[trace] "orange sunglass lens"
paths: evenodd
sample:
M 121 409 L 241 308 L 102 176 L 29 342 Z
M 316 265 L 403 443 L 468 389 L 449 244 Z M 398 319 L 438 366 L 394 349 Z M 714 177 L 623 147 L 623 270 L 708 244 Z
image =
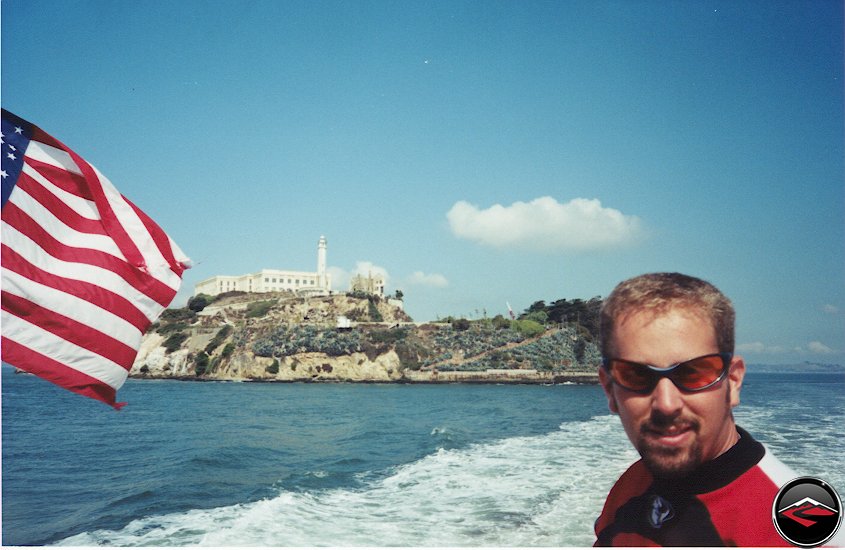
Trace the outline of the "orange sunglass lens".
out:
M 652 381 L 654 377 L 653 373 L 645 366 L 624 361 L 615 360 L 611 362 L 611 373 L 616 381 L 623 386 L 635 390 L 645 389 L 651 386 Z
M 721 356 L 709 356 L 695 359 L 679 365 L 675 373 L 675 378 L 684 386 L 691 389 L 701 388 L 714 382 L 718 377 L 724 366 Z

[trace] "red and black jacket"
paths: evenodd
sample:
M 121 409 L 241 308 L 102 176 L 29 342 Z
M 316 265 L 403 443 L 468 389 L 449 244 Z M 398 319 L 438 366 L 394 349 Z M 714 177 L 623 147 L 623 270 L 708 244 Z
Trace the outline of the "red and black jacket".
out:
M 694 472 L 683 479 L 669 480 L 655 479 L 641 460 L 633 464 L 619 479 L 609 493 L 602 512 L 595 525 L 596 546 L 791 546 L 777 533 L 772 520 L 772 505 L 780 487 L 797 476 L 741 428 L 737 427 L 741 438 L 732 448 L 713 460 L 702 465 Z

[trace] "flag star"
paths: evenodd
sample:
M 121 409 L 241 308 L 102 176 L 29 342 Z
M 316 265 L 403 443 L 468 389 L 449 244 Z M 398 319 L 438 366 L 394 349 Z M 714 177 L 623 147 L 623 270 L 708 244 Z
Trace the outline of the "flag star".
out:
M 12 151 L 16 151 L 16 148 L 12 145 L 10 143 L 9 147 Z
M 15 127 L 15 133 L 18 134 L 22 134 L 22 128 L 20 127 Z
M 14 154 L 10 153 L 8 153 L 7 156 L 10 160 L 16 160 L 16 156 Z
M 0 170 L 0 177 L 2 177 L 4 179 L 8 177 L 8 173 L 4 170 Z

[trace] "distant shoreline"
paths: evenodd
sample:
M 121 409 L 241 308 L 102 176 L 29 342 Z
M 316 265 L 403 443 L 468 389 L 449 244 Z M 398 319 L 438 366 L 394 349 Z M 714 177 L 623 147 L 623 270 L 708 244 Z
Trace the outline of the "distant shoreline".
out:
M 596 385 L 599 381 L 597 373 L 581 372 L 568 374 L 552 373 L 544 375 L 516 376 L 489 375 L 485 373 L 469 371 L 450 371 L 437 373 L 436 376 L 424 371 L 420 377 L 420 371 L 415 371 L 413 376 L 394 379 L 348 379 L 329 377 L 305 377 L 296 379 L 252 378 L 213 379 L 188 376 L 141 376 L 133 375 L 128 378 L 135 380 L 172 380 L 194 382 L 279 383 L 285 384 L 298 383 L 316 384 L 325 383 L 344 384 L 393 384 L 426 385 L 461 384 L 488 385 L 556 385 L 563 384 Z

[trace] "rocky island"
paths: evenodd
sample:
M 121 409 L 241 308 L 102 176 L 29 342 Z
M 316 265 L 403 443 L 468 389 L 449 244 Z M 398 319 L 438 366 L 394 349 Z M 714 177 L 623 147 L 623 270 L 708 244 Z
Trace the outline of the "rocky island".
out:
M 429 323 L 415 323 L 395 300 L 358 292 L 306 297 L 290 292 L 251 293 L 231 292 L 212 297 L 199 295 L 191 299 L 186 308 L 168 309 L 145 335 L 130 374 L 133 378 L 285 382 L 529 383 L 596 383 L 600 358 L 593 327 L 600 299 L 555 302 L 552 306 L 576 304 L 583 312 L 574 320 L 550 319 L 544 302 L 537 302 L 516 320 L 497 317 L 472 320 L 451 318 Z

